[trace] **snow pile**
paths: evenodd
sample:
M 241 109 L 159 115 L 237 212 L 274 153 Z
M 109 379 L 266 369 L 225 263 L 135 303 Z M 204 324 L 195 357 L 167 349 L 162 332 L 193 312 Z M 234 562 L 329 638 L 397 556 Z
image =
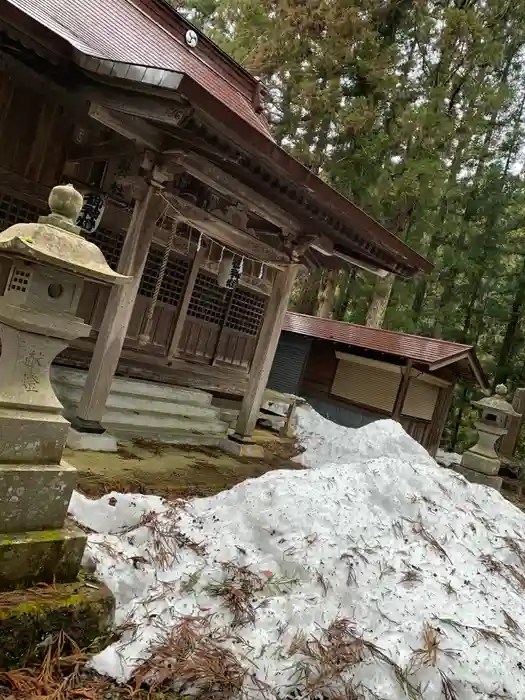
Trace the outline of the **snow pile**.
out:
M 111 494 L 94 503 L 75 493 L 71 505 L 72 516 L 98 534 L 90 535 L 87 555 L 97 564 L 97 575 L 115 592 L 120 639 L 94 658 L 94 669 L 126 682 L 146 659 L 138 675 L 154 681 L 175 675 L 185 697 L 213 688 L 219 698 L 237 697 L 235 689 L 243 685 L 247 698 L 327 697 L 392 700 L 411 698 L 461 700 L 498 698 L 525 699 L 525 517 L 495 491 L 467 483 L 463 478 L 440 467 L 394 421 L 381 421 L 356 430 L 336 426 L 306 407 L 298 410 L 298 438 L 306 449 L 299 460 L 311 469 L 273 472 L 207 499 L 197 499 L 186 505 L 166 503 L 153 496 Z
M 447 467 L 449 467 L 454 464 L 461 464 L 462 455 L 454 452 L 447 452 L 443 450 L 438 449 L 436 457 L 437 461 Z

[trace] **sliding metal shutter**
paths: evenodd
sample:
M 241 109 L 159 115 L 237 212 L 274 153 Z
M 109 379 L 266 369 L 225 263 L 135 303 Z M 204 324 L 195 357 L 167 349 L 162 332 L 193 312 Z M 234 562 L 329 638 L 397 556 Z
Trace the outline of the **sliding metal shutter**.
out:
M 339 360 L 331 391 L 333 395 L 343 398 L 364 406 L 369 406 L 388 413 L 392 412 L 400 381 L 401 374 L 372 366 L 344 360 Z
M 429 421 L 431 421 L 436 403 L 439 393 L 439 387 L 417 379 L 413 377 L 410 382 L 402 413 L 404 415 Z
M 392 413 L 401 378 L 400 372 L 390 371 L 376 366 L 345 360 L 339 360 L 331 391 L 332 395 L 340 397 L 361 405 L 371 407 L 389 414 Z M 411 417 L 431 421 L 439 391 L 439 387 L 416 378 L 411 378 L 404 404 L 402 414 Z
M 295 395 L 299 394 L 303 372 L 309 353 L 311 345 L 311 338 L 306 337 L 284 331 L 281 334 L 267 385 L 268 388 L 282 393 L 287 393 Z

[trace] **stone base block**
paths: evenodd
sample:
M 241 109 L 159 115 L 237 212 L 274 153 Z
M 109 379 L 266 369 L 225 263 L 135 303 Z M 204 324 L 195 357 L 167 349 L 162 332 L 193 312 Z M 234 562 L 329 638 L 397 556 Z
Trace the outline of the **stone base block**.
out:
M 19 409 L 0 408 L 0 462 L 5 463 L 23 463 L 56 464 L 60 462 L 67 437 L 69 423 L 59 414 L 46 413 L 41 411 L 27 411 Z
M 494 476 L 498 474 L 500 467 L 500 461 L 496 458 L 488 457 L 479 453 L 470 450 L 462 454 L 461 465 L 476 472 L 480 472 L 492 476 Z
M 77 470 L 63 460 L 60 465 L 0 465 L 0 533 L 19 533 L 23 531 L 32 531 L 62 528 L 67 512 L 72 493 L 77 481 Z
M 468 481 L 486 486 L 488 486 L 500 491 L 502 487 L 502 478 L 498 476 L 489 475 L 469 469 L 462 465 L 453 465 L 453 469 L 465 477 Z
M 81 648 L 86 648 L 98 639 L 104 644 L 108 637 L 114 614 L 114 602 L 111 592 L 103 585 L 81 574 L 76 582 L 65 584 L 58 584 L 48 589 L 25 589 L 2 593 L 0 604 L 0 670 L 4 671 L 42 660 L 48 648 L 48 643 L 62 631 Z
M 116 438 L 106 432 L 100 434 L 92 433 L 80 432 L 71 427 L 68 434 L 67 445 L 70 449 L 82 451 L 107 452 L 117 452 L 117 442 Z
M 264 458 L 264 450 L 262 446 L 254 443 L 240 442 L 231 438 L 227 438 L 220 441 L 219 446 L 222 449 L 226 452 L 235 456 L 259 459 Z
M 62 529 L 37 531 L 13 534 L 0 534 L 0 590 L 10 589 L 33 585 L 37 583 L 70 582 L 77 578 L 87 538 L 84 532 L 68 521 Z

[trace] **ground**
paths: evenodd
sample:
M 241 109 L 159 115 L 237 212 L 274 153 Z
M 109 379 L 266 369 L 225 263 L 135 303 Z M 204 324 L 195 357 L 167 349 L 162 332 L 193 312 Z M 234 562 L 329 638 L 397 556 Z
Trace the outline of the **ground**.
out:
M 257 477 L 273 469 L 293 469 L 298 467 L 291 459 L 298 452 L 292 440 L 278 438 L 264 431 L 257 431 L 256 437 L 265 444 L 265 459 L 236 458 L 216 448 L 184 446 L 168 446 L 143 441 L 121 444 L 117 454 L 64 451 L 64 459 L 74 465 L 79 473 L 78 490 L 90 497 L 97 497 L 110 491 L 129 492 L 158 495 L 167 498 L 202 497 L 214 495 L 247 479 Z

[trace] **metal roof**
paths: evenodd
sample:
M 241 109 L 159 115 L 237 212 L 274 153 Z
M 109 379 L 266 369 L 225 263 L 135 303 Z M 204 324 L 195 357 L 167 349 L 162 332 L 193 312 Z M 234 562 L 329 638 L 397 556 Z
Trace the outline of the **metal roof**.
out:
M 225 104 L 254 128 L 271 138 L 268 126 L 264 118 L 256 113 L 252 104 L 253 94 L 245 94 L 209 63 L 198 45 L 194 50 L 185 43 L 182 21 L 180 27 L 165 25 L 141 7 L 141 3 L 133 0 L 7 0 L 14 6 L 67 42 L 77 51 L 86 56 L 114 62 L 178 72 L 182 75 L 187 75 L 213 96 Z
M 265 118 L 254 109 L 258 82 L 231 59 L 226 59 L 222 51 L 202 35 L 194 50 L 186 44 L 184 34 L 191 25 L 162 0 L 8 0 L 8 3 L 60 38 L 67 48 L 71 47 L 77 64 L 89 71 L 163 87 L 167 92 L 175 90 L 180 83 L 182 93 L 201 102 L 205 96 L 209 105 L 203 108 L 230 133 L 243 134 L 240 140 L 277 172 L 281 172 L 290 181 L 300 186 L 309 199 L 334 214 L 339 223 L 353 231 L 393 258 L 393 263 L 384 265 L 376 264 L 382 269 L 392 269 L 406 277 L 411 277 L 419 271 L 431 272 L 432 264 L 295 159 L 274 141 Z M 344 247 L 346 234 L 343 229 L 341 236 Z M 322 263 L 331 264 L 329 255 Z
M 331 320 L 292 312 L 287 312 L 282 330 L 374 351 L 408 359 L 427 366 L 430 372 L 448 365 L 467 359 L 471 365 L 471 371 L 482 387 L 487 386 L 487 380 L 476 356 L 473 346 L 432 338 L 364 326 L 357 324 Z

